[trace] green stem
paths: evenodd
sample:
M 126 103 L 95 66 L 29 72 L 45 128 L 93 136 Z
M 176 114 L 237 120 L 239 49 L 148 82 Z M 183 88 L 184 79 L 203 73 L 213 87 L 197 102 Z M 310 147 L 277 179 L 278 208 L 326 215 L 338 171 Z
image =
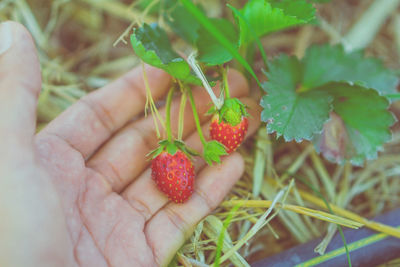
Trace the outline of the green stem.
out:
M 220 66 L 221 70 L 221 72 L 223 80 L 223 86 L 225 94 L 225 98 L 230 98 L 230 94 L 228 81 L 227 76 L 227 70 L 222 66 Z
M 173 86 L 169 91 L 166 102 L 166 126 L 167 138 L 169 142 L 172 142 L 173 136 L 172 137 L 171 124 L 170 114 L 172 99 L 173 93 L 175 88 Z
M 178 140 L 182 140 L 183 133 L 184 121 L 184 113 L 187 99 L 187 95 L 186 91 L 183 91 L 182 93 L 180 105 L 179 112 L 179 116 L 178 133 Z
M 190 88 L 187 88 L 187 93 L 188 91 L 189 98 L 193 113 L 193 115 L 198 133 L 201 141 L 204 146 L 206 143 L 205 137 L 204 137 L 201 126 L 198 114 L 196 108 L 192 92 Z

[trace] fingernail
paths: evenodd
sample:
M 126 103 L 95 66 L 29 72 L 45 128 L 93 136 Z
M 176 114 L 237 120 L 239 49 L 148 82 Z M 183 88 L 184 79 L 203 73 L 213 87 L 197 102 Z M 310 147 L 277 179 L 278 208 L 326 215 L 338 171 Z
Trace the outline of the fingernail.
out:
M 12 31 L 10 23 L 6 23 L 8 22 L 0 24 L 0 55 L 4 53 L 11 47 L 12 43 Z

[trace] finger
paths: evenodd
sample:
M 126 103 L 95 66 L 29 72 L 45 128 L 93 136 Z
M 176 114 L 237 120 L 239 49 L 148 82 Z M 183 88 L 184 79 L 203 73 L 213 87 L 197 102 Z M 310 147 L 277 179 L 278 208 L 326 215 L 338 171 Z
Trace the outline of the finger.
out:
M 4 145 L 27 147 L 31 144 L 33 136 L 35 132 L 36 118 L 36 109 L 37 99 L 41 86 L 40 68 L 33 39 L 28 31 L 21 24 L 9 21 L 0 24 L 0 124 L 0 140 L 7 140 Z
M 143 112 L 146 101 L 146 93 L 145 82 L 143 78 L 143 69 L 139 66 L 108 85 L 85 96 L 64 112 L 41 131 L 40 135 L 55 135 L 64 140 L 74 148 L 81 152 L 85 159 L 88 157 L 105 141 L 117 130 L 127 123 L 131 119 L 135 116 Z M 145 70 L 147 75 L 153 98 L 156 100 L 165 94 L 170 84 L 170 76 L 163 71 L 154 67 L 146 66 Z
M 177 251 L 191 234 L 196 224 L 204 217 L 216 208 L 237 181 L 242 176 L 244 169 L 244 161 L 238 153 L 234 153 L 223 160 L 220 165 L 213 167 L 206 167 L 200 174 L 195 184 L 194 192 L 192 196 L 186 203 L 182 204 L 169 203 L 155 215 L 146 225 L 145 232 L 148 241 L 152 247 L 156 262 L 161 266 L 168 264 Z
M 145 169 L 149 162 L 144 156 L 157 146 L 157 138 L 152 117 L 149 117 L 130 124 L 122 130 L 107 143 L 88 161 L 87 165 L 105 176 L 108 180 L 114 191 L 119 192 Z M 233 96 L 239 97 L 248 94 L 248 87 L 247 82 L 243 76 L 236 71 L 230 71 L 229 78 L 230 88 Z M 204 115 L 209 108 L 209 97 L 203 88 L 195 88 L 193 91 L 196 102 L 196 108 L 203 122 L 209 117 Z M 186 104 L 183 139 L 195 129 L 195 125 L 190 105 Z M 171 125 L 175 133 L 177 131 L 179 107 L 180 99 L 175 99 L 171 107 L 172 121 Z M 164 114 L 165 109 L 161 109 L 161 114 Z
M 169 202 L 168 198 L 161 192 L 157 189 L 154 182 L 151 178 L 151 170 L 149 168 L 138 177 L 138 178 L 125 189 L 122 195 L 134 209 L 139 211 L 146 220 L 150 219 L 156 212 Z M 249 107 L 250 116 L 248 133 L 245 138 L 248 138 L 256 132 L 260 123 L 259 116 L 261 109 L 254 100 L 248 98 L 240 100 Z M 193 133 L 185 142 L 188 146 L 199 151 L 202 151 L 202 145 L 197 133 Z M 197 157 L 194 162 L 196 173 L 205 165 L 205 161 Z M 208 127 L 209 123 L 206 123 L 203 127 L 203 132 L 208 136 Z M 142 193 L 146 191 L 146 195 Z

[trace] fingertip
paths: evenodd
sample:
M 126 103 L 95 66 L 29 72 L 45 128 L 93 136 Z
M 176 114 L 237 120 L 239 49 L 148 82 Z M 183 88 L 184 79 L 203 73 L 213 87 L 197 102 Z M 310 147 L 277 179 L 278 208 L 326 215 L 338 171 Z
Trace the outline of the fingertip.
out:
M 7 21 L 3 22 L 2 21 L 1 26 L 6 25 L 4 26 L 10 27 L 13 29 L 14 33 L 18 33 L 17 32 L 21 34 L 21 36 L 24 36 L 24 38 L 29 38 L 32 42 L 33 40 L 29 32 L 24 25 L 18 22 L 9 20 Z
M 13 21 L 5 21 L 0 24 L 0 27 L 4 29 L 10 29 L 2 32 L 7 36 L 1 36 L 0 42 L 4 45 L 6 42 L 7 49 L 3 53 L 4 57 L 1 58 L 1 62 L 0 73 L 5 73 L 9 72 L 11 74 L 6 76 L 13 78 L 18 75 L 23 75 L 24 80 L 20 78 L 21 82 L 29 88 L 33 90 L 36 95 L 40 93 L 41 83 L 40 66 L 36 51 L 35 42 L 29 31 L 27 30 L 25 26 L 20 23 Z
M 236 178 L 236 180 L 239 180 L 243 174 L 244 172 L 245 163 L 243 158 L 241 154 L 237 152 L 233 152 L 225 159 L 223 160 L 226 160 L 228 164 L 234 168 L 236 168 L 235 169 L 233 173 L 238 175 L 234 175 L 232 176 Z
M 207 176 L 211 173 L 219 173 L 221 177 L 222 180 L 237 180 L 240 178 L 244 171 L 244 161 L 242 156 L 237 152 L 233 152 L 227 156 L 220 158 L 222 159 L 221 163 L 210 166 L 209 165 L 203 170 L 201 175 L 204 176 L 203 175 Z
M 229 69 L 227 73 L 228 83 L 232 92 L 231 93 L 237 97 L 244 96 L 248 95 L 250 90 L 249 85 L 247 80 L 243 74 L 237 70 L 233 69 Z

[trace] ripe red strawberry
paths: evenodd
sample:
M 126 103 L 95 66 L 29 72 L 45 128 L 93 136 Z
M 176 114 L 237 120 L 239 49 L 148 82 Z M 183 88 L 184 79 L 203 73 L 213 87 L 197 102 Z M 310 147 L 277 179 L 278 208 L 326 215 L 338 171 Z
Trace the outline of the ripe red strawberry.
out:
M 223 144 L 226 148 L 227 153 L 231 153 L 237 149 L 243 141 L 248 129 L 248 121 L 247 117 L 242 117 L 240 123 L 234 126 L 219 119 L 218 115 L 213 117 L 210 127 L 210 135 L 212 139 L 217 141 Z
M 190 159 L 181 150 L 177 150 L 173 155 L 166 151 L 162 152 L 152 160 L 151 170 L 152 168 L 152 177 L 156 183 L 157 187 L 168 196 L 168 198 L 176 203 L 182 203 L 189 199 L 193 192 L 194 180 L 195 175 L 194 168 Z

